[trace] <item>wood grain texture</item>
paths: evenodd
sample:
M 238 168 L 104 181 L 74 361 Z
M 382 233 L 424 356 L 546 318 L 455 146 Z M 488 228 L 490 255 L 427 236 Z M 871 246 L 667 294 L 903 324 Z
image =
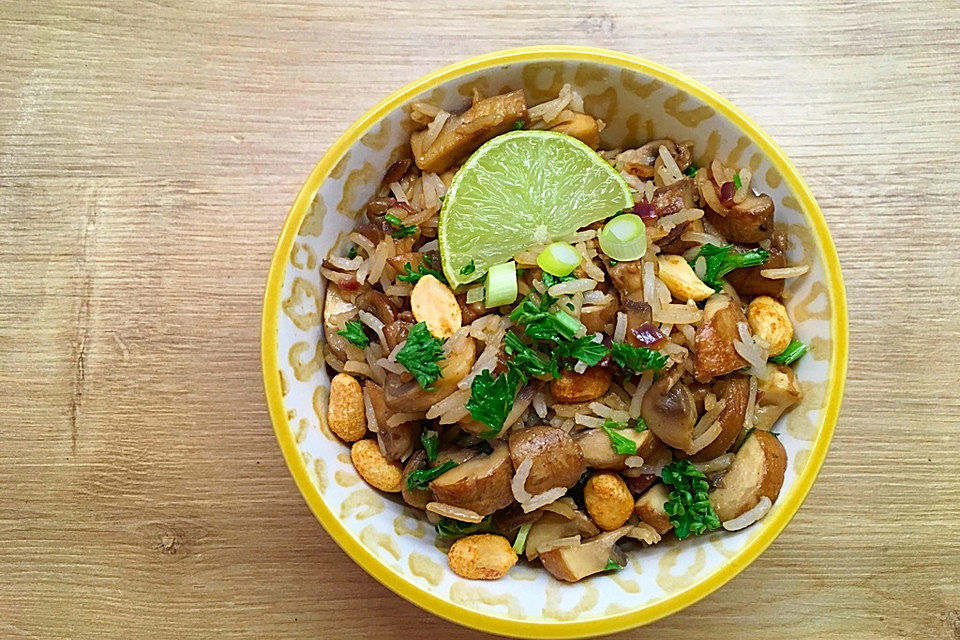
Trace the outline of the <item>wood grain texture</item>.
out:
M 769 637 L 772 628 L 787 638 L 960 638 L 960 392 L 958 183 L 951 173 L 960 140 L 960 7 L 953 1 L 851 3 L 841 0 L 713 0 L 695 4 L 615 2 L 512 2 L 499 5 L 451 0 L 441 12 L 422 2 L 175 0 L 5 0 L 0 3 L 0 533 L 0 638 L 336 638 L 482 637 L 419 611 L 372 580 L 341 552 L 310 515 L 283 465 L 265 410 L 259 373 L 258 334 L 262 286 L 276 235 L 299 185 L 328 145 L 363 110 L 390 91 L 440 65 L 482 52 L 545 41 L 610 47 L 655 59 L 704 81 L 750 114 L 787 150 L 818 198 L 837 241 L 849 295 L 852 346 L 845 404 L 830 455 L 803 509 L 768 551 L 729 585 L 683 612 L 623 638 Z

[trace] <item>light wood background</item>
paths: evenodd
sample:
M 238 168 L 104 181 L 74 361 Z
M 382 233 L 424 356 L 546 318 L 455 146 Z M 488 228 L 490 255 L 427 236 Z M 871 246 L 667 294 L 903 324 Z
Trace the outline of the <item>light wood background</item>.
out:
M 258 334 L 262 289 L 276 234 L 301 182 L 331 141 L 367 107 L 393 89 L 443 64 L 486 51 L 545 42 L 606 46 L 652 58 L 696 77 L 737 103 L 781 143 L 809 182 L 833 230 L 846 276 L 852 344 L 845 404 L 829 458 L 805 505 L 773 547 L 730 584 L 687 610 L 623 638 L 960 638 L 960 325 L 957 296 L 960 291 L 960 184 L 956 176 L 960 131 L 960 5 L 953 1 L 851 3 L 844 0 L 712 0 L 697 4 L 520 0 L 495 6 L 473 0 L 447 0 L 445 10 L 426 2 L 237 0 L 1 0 L 0 5 L 0 638 L 477 638 L 481 635 L 427 615 L 383 588 L 348 560 L 312 517 L 283 465 L 265 410 L 259 371 Z

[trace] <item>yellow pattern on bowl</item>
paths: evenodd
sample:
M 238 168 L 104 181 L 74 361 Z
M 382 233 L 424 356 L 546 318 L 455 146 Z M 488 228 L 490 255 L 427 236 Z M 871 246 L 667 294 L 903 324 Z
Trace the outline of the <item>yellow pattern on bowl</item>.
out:
M 801 177 L 777 145 L 734 106 L 710 90 L 666 67 L 621 53 L 580 47 L 547 46 L 510 50 L 466 60 L 427 75 L 389 96 L 357 120 L 332 146 L 310 174 L 288 214 L 269 270 L 262 321 L 262 364 L 268 407 L 279 443 L 292 474 L 312 511 L 336 542 L 374 578 L 418 606 L 460 624 L 500 634 L 540 638 L 596 636 L 648 623 L 695 602 L 728 581 L 760 554 L 782 530 L 805 498 L 825 457 L 840 407 L 847 357 L 847 323 L 844 290 L 837 256 L 823 217 Z M 474 86 L 487 95 L 523 87 L 531 104 L 554 97 L 566 81 L 583 94 L 586 111 L 605 120 L 604 147 L 627 147 L 661 136 L 695 140 L 695 157 L 717 157 L 751 169 L 759 188 L 774 197 L 778 223 L 791 234 L 790 263 L 811 263 L 811 273 L 790 283 L 785 298 L 799 338 L 813 346 L 796 370 L 806 398 L 781 423 L 782 440 L 790 461 L 781 497 L 763 521 L 738 533 L 718 532 L 678 543 L 674 540 L 634 553 L 627 568 L 613 575 L 598 575 L 573 585 L 558 583 L 543 571 L 516 566 L 505 579 L 492 583 L 469 582 L 451 573 L 430 527 L 412 510 L 359 482 L 343 444 L 335 439 L 324 422 L 329 379 L 322 361 L 322 291 L 317 262 L 339 244 L 389 163 L 403 154 L 411 128 L 406 114 L 414 101 L 430 101 L 452 111 L 466 106 Z

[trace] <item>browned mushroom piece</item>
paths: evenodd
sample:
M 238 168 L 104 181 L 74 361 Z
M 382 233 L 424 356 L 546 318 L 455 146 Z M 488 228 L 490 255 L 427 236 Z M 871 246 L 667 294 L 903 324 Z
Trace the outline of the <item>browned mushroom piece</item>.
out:
M 497 442 L 492 453 L 476 456 L 444 473 L 429 483 L 430 488 L 439 502 L 453 506 L 471 510 L 483 516 L 488 515 L 511 504 L 514 500 L 511 488 L 511 482 L 514 472 L 507 445 L 502 442 Z
M 451 445 L 441 448 L 438 452 L 437 459 L 429 466 L 441 466 L 447 462 L 452 461 L 459 465 L 480 454 L 478 450 L 467 447 L 462 447 L 455 445 Z
M 717 418 L 721 428 L 720 434 L 708 445 L 689 457 L 695 461 L 707 461 L 722 455 L 734 444 L 743 427 L 749 393 L 749 378 L 741 374 L 734 374 L 717 382 L 714 386 L 714 392 L 719 400 L 724 401 L 724 407 Z
M 569 518 L 553 512 L 541 511 L 542 515 L 533 525 L 529 531 L 525 548 L 525 554 L 528 561 L 537 558 L 541 546 L 549 545 L 552 541 L 577 535 L 588 537 L 596 536 L 600 531 L 585 514 L 579 511 L 574 511 L 574 518 Z
M 664 506 L 669 497 L 669 487 L 663 483 L 659 483 L 652 486 L 637 499 L 635 505 L 635 512 L 642 521 L 656 529 L 658 533 L 662 535 L 670 531 L 673 527 L 668 515 L 665 510 Z
M 511 536 L 516 532 L 525 524 L 532 524 L 538 522 L 547 512 L 536 510 L 526 514 L 517 502 L 495 512 L 492 517 L 494 526 L 503 536 Z
M 370 313 L 376 317 L 385 325 L 395 321 L 398 312 L 398 308 L 384 293 L 370 289 L 360 294 L 356 297 L 355 304 L 359 309 Z
M 334 355 L 343 360 L 347 360 L 347 354 L 345 350 L 346 340 L 337 334 L 338 330 L 337 317 L 356 310 L 356 306 L 353 302 L 356 296 L 355 294 L 344 290 L 332 282 L 327 282 L 323 311 L 324 331 L 326 339 L 326 345 Z
M 786 451 L 775 435 L 766 431 L 756 430 L 747 439 L 737 453 L 733 461 L 717 487 L 710 492 L 710 500 L 721 522 L 726 522 L 739 516 L 756 506 L 762 497 L 766 497 L 772 502 L 776 501 L 783 483 L 786 467 Z
M 441 173 L 461 158 L 471 153 L 484 142 L 511 129 L 517 121 L 525 118 L 527 110 L 523 89 L 512 92 L 477 100 L 471 107 L 461 114 L 449 117 L 442 127 L 438 136 L 427 146 L 429 140 L 427 130 L 411 133 L 410 141 L 415 161 L 418 167 L 425 172 Z
M 736 351 L 734 344 L 740 337 L 738 326 L 740 322 L 746 322 L 746 318 L 739 304 L 725 294 L 717 294 L 707 299 L 701 324 L 696 330 L 694 352 L 694 377 L 701 382 L 707 382 L 716 377 L 721 376 L 746 367 L 749 363 Z
M 403 499 L 408 505 L 421 510 L 425 509 L 427 503 L 433 501 L 433 493 L 428 489 L 409 489 L 407 485 L 407 479 L 409 475 L 415 471 L 427 468 L 428 464 L 426 452 L 422 450 L 417 451 L 408 459 L 403 471 L 403 480 L 401 486 L 401 494 Z
M 608 270 L 611 280 L 615 287 L 622 295 L 626 295 L 637 292 L 641 292 L 643 287 L 642 274 L 642 262 L 639 260 L 621 262 L 609 265 Z
M 384 395 L 387 406 L 397 412 L 411 412 L 426 411 L 435 404 L 457 390 L 457 384 L 470 372 L 476 357 L 476 344 L 473 338 L 463 337 L 458 344 L 450 345 L 450 351 L 440 363 L 441 376 L 432 385 L 432 391 L 422 388 L 416 380 L 404 381 L 399 374 L 387 373 L 384 389 Z
M 365 213 L 368 220 L 372 222 L 377 221 L 379 222 L 378 218 L 382 218 L 386 213 L 389 208 L 396 205 L 397 201 L 393 196 L 386 196 L 384 197 L 375 197 L 368 201 L 365 207 Z
M 609 435 L 601 429 L 588 429 L 577 435 L 576 439 L 581 449 L 586 466 L 595 469 L 621 470 L 626 468 L 626 459 L 632 454 L 619 454 L 614 451 Z M 620 435 L 634 442 L 637 446 L 636 455 L 646 460 L 651 459 L 663 444 L 649 429 L 641 432 L 631 429 L 618 430 Z
M 795 372 L 788 366 L 768 363 L 764 373 L 758 380 L 758 401 L 755 412 L 753 424 L 758 429 L 769 430 L 784 412 L 799 402 L 802 397 L 802 391 L 796 380 Z
M 581 375 L 568 369 L 563 371 L 560 378 L 552 379 L 550 385 L 551 396 L 559 403 L 581 403 L 596 399 L 605 394 L 609 389 L 612 379 L 612 375 L 608 369 L 598 366 L 588 367 Z
M 407 319 L 402 319 L 398 317 L 398 319 L 384 326 L 383 330 L 386 343 L 385 347 L 387 351 L 392 351 L 395 347 L 406 339 L 410 329 L 415 324 L 415 320 L 411 318 Z
M 652 346 L 640 340 L 638 332 L 647 325 L 651 325 L 647 328 L 654 328 L 651 323 L 653 319 L 651 306 L 646 302 L 639 300 L 640 292 L 621 295 L 621 310 L 626 314 L 626 325 L 625 342 L 632 347 Z M 661 335 L 658 329 L 654 332 Z
M 649 141 L 637 149 L 625 151 L 621 156 L 621 161 L 625 161 L 624 170 L 644 180 L 654 177 L 654 166 L 659 156 L 659 146 L 665 146 L 670 154 L 676 156 L 677 152 L 677 146 L 671 139 L 658 139 Z
M 676 213 L 684 209 L 694 208 L 697 201 L 697 188 L 693 180 L 685 178 L 669 185 L 657 188 L 654 193 L 651 203 L 660 217 Z
M 639 496 L 643 493 L 660 479 L 658 475 L 647 473 L 636 476 L 628 476 L 624 477 L 624 480 L 631 493 L 635 496 Z
M 614 322 L 620 307 L 618 296 L 613 294 L 608 293 L 604 303 L 597 305 L 585 305 L 581 310 L 580 321 L 586 328 L 589 333 L 605 332 Z
M 463 325 L 469 325 L 475 320 L 494 311 L 496 308 L 487 309 L 482 302 L 466 303 L 466 294 L 463 293 L 456 296 L 457 303 L 460 306 Z
M 391 183 L 400 181 L 405 175 L 412 164 L 412 160 L 408 158 L 404 158 L 393 163 L 385 173 L 381 182 L 383 186 L 388 187 Z
M 545 569 L 560 581 L 575 582 L 587 576 L 607 570 L 610 560 L 623 567 L 626 563 L 626 555 L 615 543 L 633 528 L 629 525 L 604 533 L 574 545 L 557 548 L 538 554 Z
M 414 273 L 418 272 L 419 268 L 424 262 L 424 254 L 420 252 L 408 252 L 401 253 L 387 259 L 387 263 L 395 270 L 397 274 L 407 274 L 406 263 L 410 263 L 410 272 Z
M 529 493 L 535 495 L 556 487 L 570 487 L 575 484 L 586 469 L 582 452 L 576 441 L 561 429 L 548 426 L 536 426 L 512 432 L 509 438 L 509 450 L 514 468 L 518 468 L 525 459 L 532 459 L 532 464 L 523 488 Z
M 402 460 L 411 453 L 420 436 L 420 424 L 416 421 L 407 422 L 392 426 L 388 426 L 387 422 L 395 412 L 388 407 L 384 398 L 384 393 L 380 385 L 368 380 L 364 384 L 364 390 L 368 397 L 378 424 L 377 437 L 380 448 L 387 460 Z
M 666 236 L 657 240 L 656 243 L 660 248 L 660 255 L 666 255 L 668 254 L 681 255 L 698 244 L 689 240 L 683 240 L 682 236 L 688 232 L 704 232 L 704 226 L 701 219 L 697 219 L 690 221 L 684 222 L 676 226 L 668 232 Z
M 693 442 L 694 430 L 697 420 L 696 402 L 693 395 L 687 386 L 681 379 L 683 368 L 676 364 L 672 369 L 653 384 L 645 395 L 641 405 L 641 414 L 649 429 L 661 440 L 669 446 L 683 450 L 689 448 Z
M 741 202 L 731 207 L 725 215 L 714 211 L 708 207 L 705 211 L 705 217 L 725 238 L 733 242 L 748 243 L 758 243 L 763 240 L 770 238 L 773 230 L 773 221 L 774 205 L 772 199 L 766 194 L 750 194 Z
M 772 236 L 769 251 L 770 257 L 761 265 L 735 269 L 725 276 L 726 281 L 743 297 L 768 296 L 778 299 L 783 296 L 785 279 L 772 279 L 764 277 L 760 272 L 765 269 L 773 269 L 787 267 L 786 251 L 786 236 L 781 232 L 775 231 Z M 734 251 L 741 252 L 749 251 L 748 247 L 737 246 Z

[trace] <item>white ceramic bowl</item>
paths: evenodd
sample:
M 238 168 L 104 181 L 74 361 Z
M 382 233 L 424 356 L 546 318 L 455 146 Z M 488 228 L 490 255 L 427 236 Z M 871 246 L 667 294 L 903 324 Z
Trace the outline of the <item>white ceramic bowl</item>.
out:
M 262 342 L 263 374 L 270 413 L 286 462 L 311 509 L 336 542 L 373 577 L 420 607 L 456 622 L 495 633 L 529 637 L 595 636 L 647 623 L 697 601 L 733 577 L 765 549 L 799 508 L 824 459 L 840 406 L 846 362 L 847 330 L 843 284 L 834 247 L 815 201 L 782 151 L 735 107 L 706 88 L 664 67 L 625 54 L 585 48 L 535 47 L 485 55 L 441 69 L 392 94 L 353 124 L 322 158 L 303 186 L 286 220 L 269 273 L 263 313 Z M 554 97 L 566 81 L 583 95 L 587 112 L 604 120 L 603 147 L 629 147 L 655 137 L 695 140 L 695 157 L 718 157 L 751 167 L 757 186 L 775 199 L 777 223 L 790 235 L 789 263 L 811 263 L 811 273 L 790 283 L 785 298 L 799 338 L 813 347 L 796 369 L 805 400 L 778 425 L 789 461 L 781 496 L 763 521 L 736 533 L 720 531 L 678 542 L 674 539 L 631 554 L 627 568 L 571 584 L 557 582 L 542 569 L 518 565 L 497 582 L 473 582 L 452 574 L 430 526 L 415 510 L 366 486 L 351 465 L 348 448 L 331 434 L 324 420 L 329 379 L 321 355 L 323 286 L 318 264 L 349 230 L 388 166 L 408 148 L 408 106 L 415 101 L 429 101 L 451 111 L 464 108 L 475 85 L 486 95 L 523 87 L 531 104 Z

